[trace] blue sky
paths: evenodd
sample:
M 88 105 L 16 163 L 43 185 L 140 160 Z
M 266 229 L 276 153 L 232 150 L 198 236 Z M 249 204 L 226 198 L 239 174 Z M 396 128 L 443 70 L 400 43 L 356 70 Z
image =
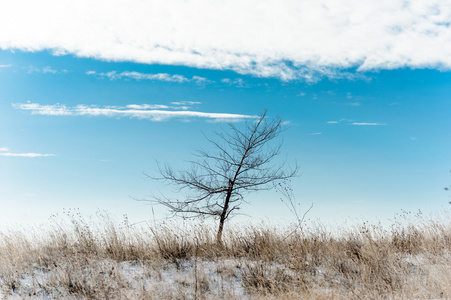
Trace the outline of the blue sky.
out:
M 300 176 L 293 179 L 294 194 L 306 209 L 313 202 L 314 207 L 309 216 L 328 222 L 354 218 L 385 221 L 403 209 L 409 211 L 439 212 L 448 207 L 449 195 L 443 189 L 451 180 L 451 100 L 450 46 L 450 6 L 437 1 L 426 4 L 416 1 L 390 1 L 349 7 L 349 1 L 322 1 L 322 6 L 305 2 L 278 1 L 254 2 L 241 7 L 239 3 L 176 1 L 161 5 L 153 1 L 144 1 L 124 7 L 124 1 L 103 2 L 108 8 L 83 2 L 59 5 L 56 1 L 43 1 L 42 7 L 35 7 L 43 14 L 33 14 L 32 2 L 22 1 L 23 10 L 14 2 L 0 3 L 0 22 L 8 22 L 8 29 L 0 34 L 0 224 L 44 222 L 51 214 L 61 213 L 63 208 L 79 208 L 88 214 L 103 209 L 116 216 L 127 214 L 133 223 L 152 218 L 150 207 L 132 199 L 172 191 L 168 186 L 147 179 L 142 173 L 155 173 L 157 160 L 183 169 L 195 150 L 209 147 L 203 135 L 212 136 L 229 121 L 240 123 L 267 108 L 270 116 L 281 116 L 288 124 L 283 136 L 282 158 L 300 163 Z M 244 220 L 257 220 L 268 217 L 278 221 L 292 217 L 273 191 L 248 195 L 251 205 L 243 206 Z M 166 216 L 163 208 L 156 208 L 157 217 Z M 228 17 L 235 21 L 226 26 L 221 20 Z M 156 16 L 151 21 L 143 11 Z

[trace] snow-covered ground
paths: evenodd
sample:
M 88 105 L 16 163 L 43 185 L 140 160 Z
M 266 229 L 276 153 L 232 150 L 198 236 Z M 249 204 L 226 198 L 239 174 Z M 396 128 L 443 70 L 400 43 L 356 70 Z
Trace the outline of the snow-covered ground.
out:
M 96 272 L 100 274 L 91 274 L 85 277 L 96 279 L 96 283 L 84 282 L 88 285 L 99 284 L 111 285 L 112 293 L 118 295 L 117 291 L 121 290 L 119 294 L 128 298 L 138 297 L 145 291 L 169 300 L 173 296 L 182 295 L 189 299 L 194 299 L 196 294 L 208 295 L 211 299 L 222 298 L 227 295 L 233 299 L 247 299 L 245 289 L 242 284 L 240 276 L 242 261 L 234 259 L 227 260 L 209 261 L 192 259 L 182 261 L 147 264 L 129 261 L 117 262 L 110 260 L 99 261 L 96 268 L 92 270 L 85 270 L 85 272 Z M 46 271 L 37 269 L 30 273 L 25 274 L 9 296 L 0 292 L 0 299 L 49 299 L 64 298 L 68 296 L 62 286 L 57 286 L 58 282 L 67 282 L 67 278 L 63 278 L 72 275 L 62 273 L 56 268 Z M 75 283 L 79 274 L 73 274 L 74 278 L 70 279 Z
M 246 277 L 250 274 L 260 272 L 266 277 L 278 280 L 296 278 L 296 273 L 291 270 L 290 266 L 279 264 L 275 262 L 271 263 L 241 259 L 229 259 L 203 260 L 191 258 L 186 260 L 172 261 L 148 262 L 144 263 L 129 261 L 118 262 L 113 260 L 104 260 L 89 264 L 90 269 L 70 265 L 54 267 L 44 270 L 36 268 L 31 272 L 23 275 L 10 294 L 0 293 L 0 299 L 80 299 L 89 298 L 89 294 L 92 289 L 97 289 L 105 291 L 105 299 L 144 299 L 148 298 L 157 299 L 197 299 L 200 295 L 205 299 L 247 299 L 254 298 L 248 287 L 253 283 Z M 407 265 L 410 270 L 409 281 L 426 285 L 429 279 L 451 273 L 443 269 L 448 267 L 440 264 L 436 264 L 424 255 L 406 255 L 401 258 L 402 263 Z M 324 264 L 315 267 L 305 266 L 310 268 L 309 274 L 311 282 L 317 285 L 317 289 L 330 292 L 329 286 L 321 284 L 327 277 L 334 276 L 333 281 L 339 282 L 341 274 L 333 274 Z M 5 284 L 1 278 L 0 283 Z

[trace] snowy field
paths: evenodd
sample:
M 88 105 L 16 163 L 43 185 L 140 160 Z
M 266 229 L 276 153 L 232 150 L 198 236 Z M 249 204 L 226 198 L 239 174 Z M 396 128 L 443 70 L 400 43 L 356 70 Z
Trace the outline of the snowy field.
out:
M 298 275 L 289 266 L 278 264 L 232 259 L 228 259 L 213 261 L 198 260 L 194 258 L 177 262 L 148 265 L 129 261 L 119 262 L 108 260 L 99 261 L 95 270 L 99 274 L 89 274 L 95 278 L 96 285 L 99 281 L 105 284 L 106 291 L 105 298 L 138 299 L 146 298 L 159 299 L 252 299 L 258 296 L 250 292 L 249 288 L 256 288 L 247 270 L 255 268 L 261 269 L 263 276 L 275 279 L 276 273 L 287 281 L 277 283 L 281 286 L 286 283 L 287 287 L 296 291 L 296 287 L 289 287 L 289 281 Z M 81 298 L 78 296 L 67 294 L 61 286 L 54 284 L 59 282 L 58 276 L 62 276 L 56 268 L 48 272 L 38 268 L 32 272 L 23 275 L 15 288 L 8 293 L 0 294 L 1 299 L 36 299 Z M 435 278 L 438 282 L 443 274 L 450 275 L 449 265 L 435 264 L 422 254 L 417 256 L 405 256 L 402 261 L 411 271 L 411 281 L 423 283 L 425 291 L 430 278 Z M 311 267 L 310 274 L 310 280 L 326 295 L 332 291 L 326 286 L 322 286 L 322 282 L 327 282 L 329 276 L 333 276 L 335 281 L 340 282 L 342 274 L 331 274 L 325 266 Z M 450 262 L 451 258 L 449 254 L 444 260 Z M 271 295 L 259 295 L 266 298 Z M 74 284 L 74 289 L 84 287 L 78 287 Z M 70 273 L 63 276 L 70 277 Z M 451 276 L 443 280 L 450 280 Z M 2 279 L 2 285 L 6 284 Z
M 403 224 L 395 224 L 390 230 L 378 226 L 365 224 L 350 230 L 332 234 L 323 228 L 312 228 L 308 231 L 281 230 L 276 228 L 251 227 L 225 231 L 223 245 L 216 244 L 214 228 L 196 225 L 191 227 L 177 228 L 167 225 L 144 228 L 123 228 L 109 221 L 97 228 L 80 219 L 30 236 L 19 230 L 0 231 L 0 299 L 451 299 L 451 225 L 448 219 L 436 221 L 427 220 Z

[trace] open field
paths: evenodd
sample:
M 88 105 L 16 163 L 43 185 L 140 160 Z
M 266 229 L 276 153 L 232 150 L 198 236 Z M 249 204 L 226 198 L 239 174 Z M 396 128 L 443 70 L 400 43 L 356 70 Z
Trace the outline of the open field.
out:
M 332 233 L 320 226 L 310 226 L 292 233 L 292 228 L 269 228 L 258 226 L 236 229 L 229 227 L 224 233 L 224 243 L 221 247 L 215 243 L 215 229 L 199 223 L 176 227 L 168 223 L 150 224 L 139 227 L 111 221 L 105 216 L 95 224 L 76 214 L 67 222 L 56 222 L 48 229 L 32 232 L 21 230 L 2 230 L 0 234 L 0 298 L 11 299 L 211 299 L 451 299 L 451 223 L 448 215 L 440 219 L 430 220 L 418 217 L 396 223 L 390 228 L 366 224 Z

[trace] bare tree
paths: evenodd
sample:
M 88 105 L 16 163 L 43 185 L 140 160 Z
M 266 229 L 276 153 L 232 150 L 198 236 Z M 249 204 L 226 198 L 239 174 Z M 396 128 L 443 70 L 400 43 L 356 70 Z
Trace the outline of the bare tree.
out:
M 184 200 L 174 200 L 164 197 L 155 198 L 150 200 L 168 207 L 173 214 L 181 214 L 187 217 L 212 216 L 219 219 L 219 227 L 217 233 L 217 242 L 222 245 L 222 234 L 225 222 L 232 213 L 239 209 L 241 204 L 245 202 L 243 194 L 260 190 L 268 190 L 274 186 L 269 183 L 293 177 L 297 172 L 297 166 L 290 168 L 286 167 L 285 163 L 274 163 L 273 159 L 280 153 L 281 143 L 271 146 L 270 142 L 277 138 L 283 130 L 281 118 L 267 119 L 266 109 L 257 119 L 248 120 L 242 128 L 230 123 L 228 129 L 217 133 L 217 141 L 207 138 L 213 147 L 213 151 L 198 150 L 196 154 L 198 160 L 190 162 L 192 167 L 188 170 L 174 171 L 169 165 L 159 166 L 159 177 L 148 176 L 153 179 L 166 181 L 178 187 L 179 191 L 184 190 L 190 191 Z

